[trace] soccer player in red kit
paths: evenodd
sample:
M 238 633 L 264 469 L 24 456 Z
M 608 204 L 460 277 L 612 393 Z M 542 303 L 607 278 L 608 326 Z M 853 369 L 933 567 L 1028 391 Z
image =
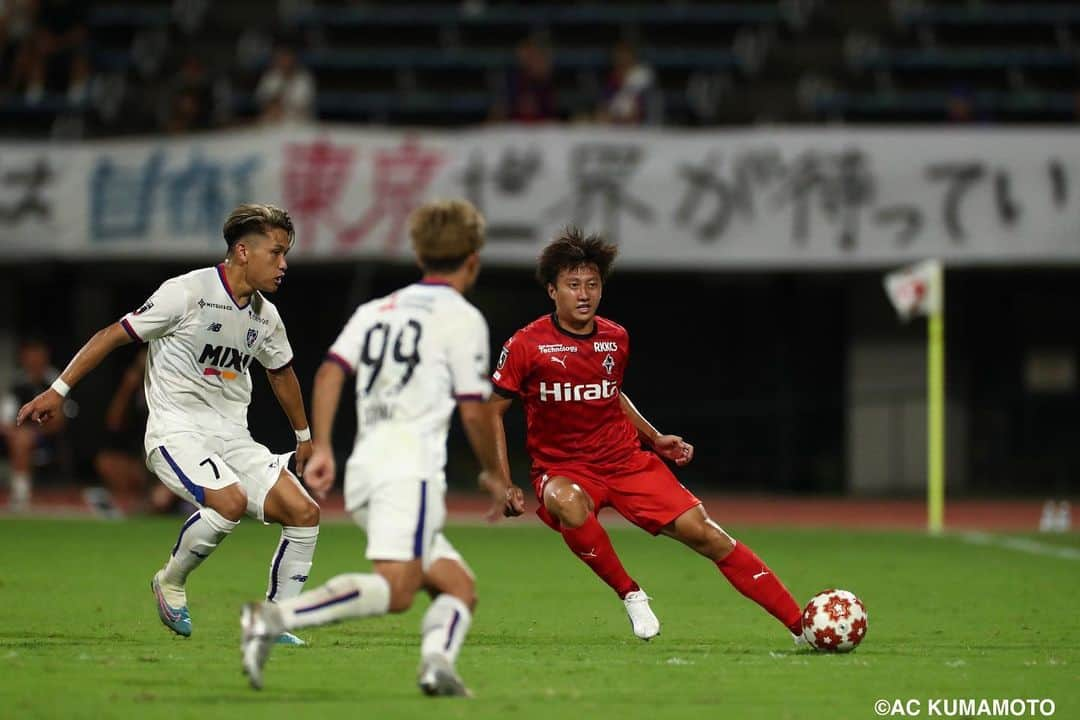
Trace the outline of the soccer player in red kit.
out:
M 695 448 L 678 436 L 660 433 L 637 410 L 621 387 L 629 356 L 629 336 L 623 327 L 596 314 L 605 282 L 618 249 L 599 238 L 570 227 L 546 247 L 539 260 L 537 277 L 556 306 L 553 314 L 541 316 L 515 333 L 504 345 L 493 376 L 494 396 L 501 432 L 500 452 L 504 478 L 510 476 L 502 418 L 516 396 L 523 403 L 526 419 L 526 445 L 532 460 L 531 479 L 539 504 L 537 514 L 623 600 L 635 634 L 646 641 L 659 633 L 660 624 L 648 603 L 649 597 L 625 570 L 596 514 L 608 505 L 637 526 L 654 535 L 662 533 L 681 542 L 711 560 L 734 587 L 779 620 L 800 641 L 802 609 L 772 570 L 746 545 L 733 539 L 708 516 L 700 500 L 678 481 L 665 461 L 681 466 L 691 462 Z M 522 506 L 512 487 L 506 487 L 504 512 L 511 515 Z

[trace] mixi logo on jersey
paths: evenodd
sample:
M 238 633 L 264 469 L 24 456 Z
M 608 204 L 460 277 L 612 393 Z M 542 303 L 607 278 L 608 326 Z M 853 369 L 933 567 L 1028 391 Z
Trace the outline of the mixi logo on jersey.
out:
M 203 349 L 198 360 L 199 363 L 207 363 L 211 366 L 203 368 L 203 376 L 218 376 L 225 380 L 232 380 L 245 372 L 250 364 L 252 356 L 231 347 L 206 344 Z

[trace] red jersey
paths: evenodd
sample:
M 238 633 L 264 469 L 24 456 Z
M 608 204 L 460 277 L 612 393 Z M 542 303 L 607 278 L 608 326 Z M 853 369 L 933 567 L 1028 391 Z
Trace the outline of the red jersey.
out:
M 597 315 L 593 332 L 587 335 L 575 334 L 560 327 L 553 313 L 537 319 L 514 334 L 503 347 L 493 377 L 494 390 L 505 397 L 519 396 L 524 406 L 527 431 L 526 445 L 533 462 L 533 474 L 564 464 L 581 464 L 614 470 L 625 464 L 641 448 L 637 431 L 621 408 L 619 396 L 629 355 L 628 332 L 618 324 Z

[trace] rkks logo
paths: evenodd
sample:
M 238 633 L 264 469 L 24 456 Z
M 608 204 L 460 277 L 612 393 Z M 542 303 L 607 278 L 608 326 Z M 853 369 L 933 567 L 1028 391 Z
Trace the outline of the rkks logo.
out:
M 617 343 L 613 341 L 598 341 L 594 343 L 594 352 L 617 352 L 618 350 Z

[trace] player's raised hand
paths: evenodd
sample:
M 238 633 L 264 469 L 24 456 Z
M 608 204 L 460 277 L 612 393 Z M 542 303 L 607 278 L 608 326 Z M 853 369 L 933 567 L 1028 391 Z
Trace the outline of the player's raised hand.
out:
M 328 447 L 321 446 L 313 448 L 304 471 L 304 482 L 320 500 L 325 498 L 334 484 L 335 474 L 335 462 L 332 450 Z
M 661 435 L 654 441 L 653 446 L 657 453 L 663 457 L 672 461 L 679 466 L 687 465 L 693 458 L 694 450 L 692 444 L 685 442 L 680 436 L 672 435 Z
M 64 398 L 51 388 L 41 393 L 29 402 L 22 406 L 16 417 L 16 425 L 22 425 L 25 421 L 29 420 L 39 425 L 44 425 L 60 413 Z
M 524 493 L 520 488 L 514 485 L 507 479 L 497 479 L 490 473 L 483 471 L 478 477 L 478 484 L 491 495 L 492 504 L 484 517 L 489 522 L 497 522 L 500 517 L 513 517 L 520 516 L 525 510 Z

